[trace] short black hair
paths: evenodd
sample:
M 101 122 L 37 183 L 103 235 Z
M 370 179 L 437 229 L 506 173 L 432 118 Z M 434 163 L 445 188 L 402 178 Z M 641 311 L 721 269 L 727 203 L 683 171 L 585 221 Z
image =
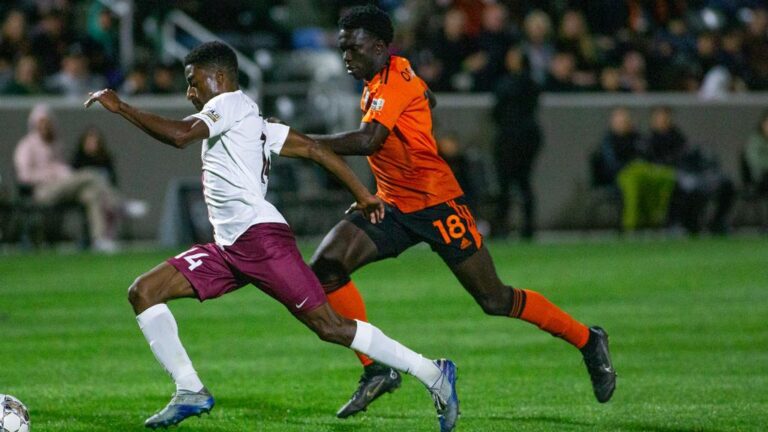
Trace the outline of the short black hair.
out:
M 339 29 L 345 30 L 362 29 L 378 38 L 388 45 L 392 42 L 394 33 L 393 25 L 389 16 L 382 10 L 371 4 L 363 6 L 357 6 L 350 9 L 340 18 L 338 23 Z
M 184 62 L 184 66 L 193 64 L 198 66 L 220 68 L 226 71 L 233 79 L 237 80 L 238 70 L 238 66 L 237 57 L 233 49 L 224 43 L 217 41 L 210 41 L 202 44 L 196 47 L 186 55 Z

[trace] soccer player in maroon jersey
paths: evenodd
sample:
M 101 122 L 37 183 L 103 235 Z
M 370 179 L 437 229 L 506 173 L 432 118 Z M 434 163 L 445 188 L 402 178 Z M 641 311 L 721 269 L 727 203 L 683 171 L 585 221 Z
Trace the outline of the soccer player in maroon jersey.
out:
M 85 106 L 98 102 L 111 112 L 119 114 L 145 132 L 164 143 L 180 149 L 202 140 L 203 189 L 210 220 L 214 228 L 215 243 L 198 245 L 161 263 L 135 280 L 129 290 L 129 299 L 140 327 L 156 358 L 175 381 L 177 391 L 167 406 L 145 421 L 150 429 L 178 424 L 189 416 L 209 412 L 215 401 L 198 376 L 179 338 L 176 321 L 166 303 L 171 300 L 188 297 L 204 301 L 224 295 L 251 283 L 280 302 L 299 320 L 325 341 L 352 348 L 399 370 L 408 372 L 424 383 L 433 398 L 443 432 L 453 431 L 459 412 L 459 403 L 455 388 L 456 368 L 450 360 L 429 360 L 388 337 L 373 325 L 340 316 L 329 306 L 320 283 L 302 259 L 291 231 L 282 215 L 266 199 L 271 154 L 310 159 L 334 174 L 354 195 L 356 202 L 351 209 L 361 210 L 367 220 L 377 224 L 383 215 L 383 204 L 368 192 L 340 157 L 326 147 L 283 125 L 265 121 L 255 103 L 239 89 L 237 59 L 233 50 L 221 42 L 207 42 L 192 50 L 185 59 L 185 74 L 188 84 L 187 97 L 199 112 L 181 120 L 170 119 L 137 109 L 122 101 L 114 91 L 105 89 L 92 93 Z

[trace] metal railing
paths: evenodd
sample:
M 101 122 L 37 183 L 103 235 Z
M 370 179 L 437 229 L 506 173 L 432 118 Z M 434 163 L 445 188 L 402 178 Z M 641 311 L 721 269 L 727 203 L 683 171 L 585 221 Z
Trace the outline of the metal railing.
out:
M 182 30 L 200 42 L 204 42 L 221 39 L 186 14 L 178 10 L 173 10 L 166 16 L 161 28 L 161 35 L 164 54 L 180 61 L 191 51 L 189 47 L 180 42 L 178 30 Z M 247 91 L 255 101 L 260 102 L 263 75 L 261 69 L 254 61 L 239 51 L 235 50 L 240 70 L 248 77 L 249 81 Z

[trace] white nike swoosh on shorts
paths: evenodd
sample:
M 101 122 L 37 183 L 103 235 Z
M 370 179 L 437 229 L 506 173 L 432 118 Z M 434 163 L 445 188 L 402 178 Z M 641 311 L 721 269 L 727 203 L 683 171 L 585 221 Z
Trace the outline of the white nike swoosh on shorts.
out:
M 301 303 L 295 305 L 297 309 L 301 309 L 302 306 L 307 302 L 308 298 L 309 297 L 305 298 Z

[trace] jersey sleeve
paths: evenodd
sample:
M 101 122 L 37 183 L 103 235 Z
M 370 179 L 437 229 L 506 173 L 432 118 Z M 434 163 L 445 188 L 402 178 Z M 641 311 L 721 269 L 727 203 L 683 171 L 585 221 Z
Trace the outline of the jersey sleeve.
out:
M 192 115 L 192 116 L 201 120 L 206 124 L 209 130 L 209 137 L 220 135 L 228 131 L 238 121 L 242 119 L 246 112 L 241 105 L 241 101 L 231 93 L 227 93 L 215 97 L 208 101 L 200 112 Z
M 423 97 L 423 91 L 415 80 L 406 81 L 402 76 L 394 71 L 392 71 L 389 81 L 380 87 L 371 101 L 362 121 L 368 123 L 374 121 L 380 123 L 386 127 L 391 131 L 394 127 L 397 120 L 402 113 L 415 98 L 419 97 Z
M 264 129 L 265 141 L 264 145 L 266 149 L 275 154 L 279 155 L 286 140 L 290 129 L 288 126 L 282 124 L 265 121 L 264 124 Z

